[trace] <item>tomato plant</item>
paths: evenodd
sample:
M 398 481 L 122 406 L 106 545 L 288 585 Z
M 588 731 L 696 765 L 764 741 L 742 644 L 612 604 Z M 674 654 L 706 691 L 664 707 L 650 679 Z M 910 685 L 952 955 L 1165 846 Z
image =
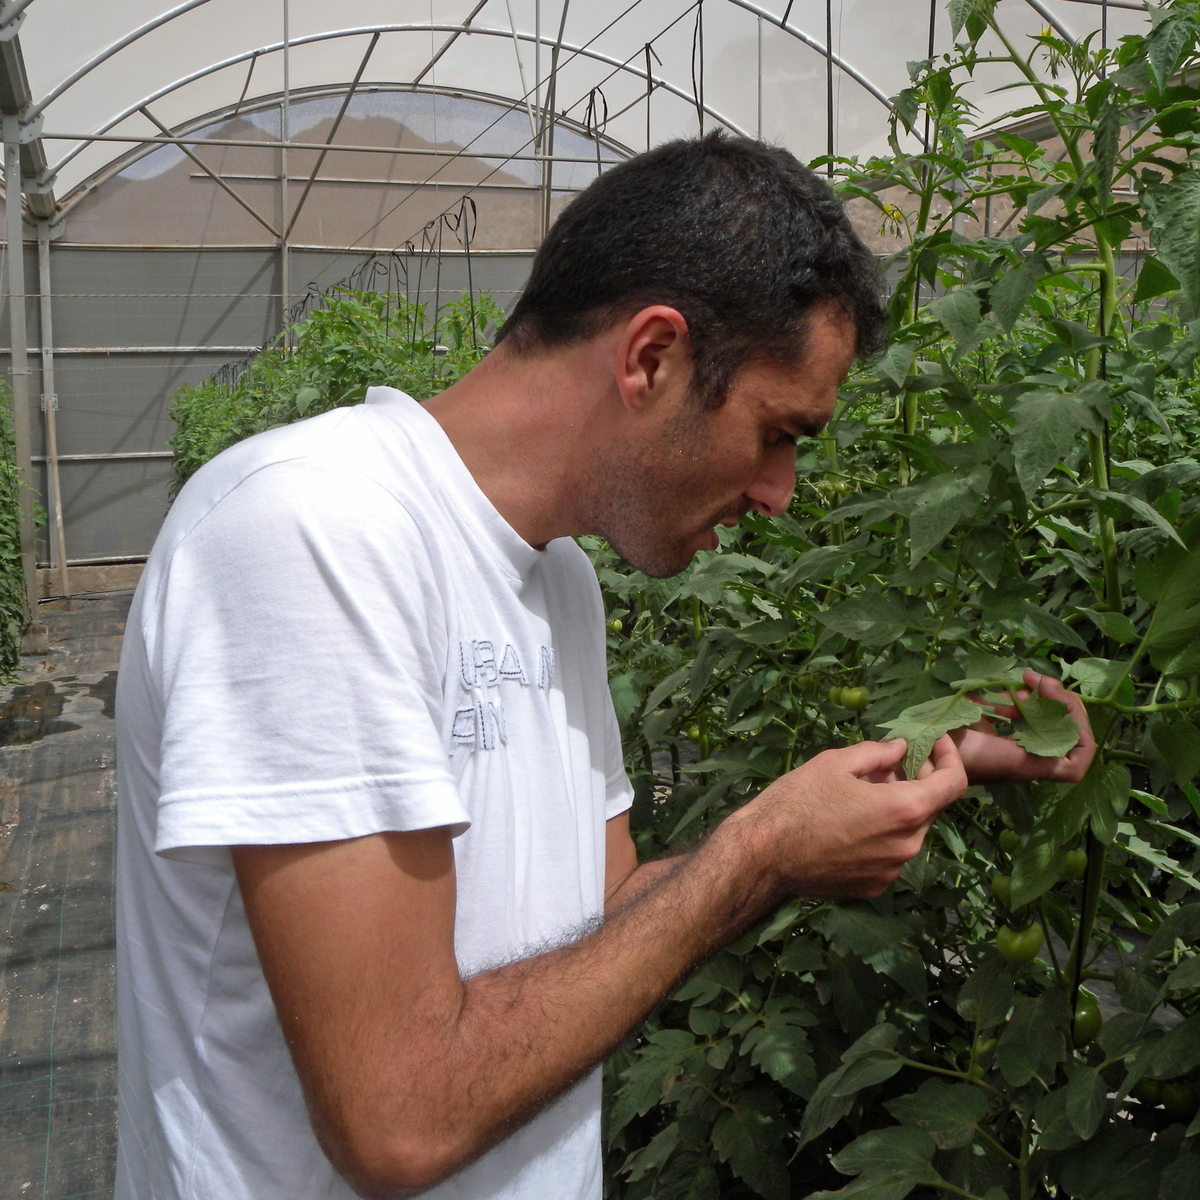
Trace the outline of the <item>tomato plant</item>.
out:
M 953 0 L 956 50 L 910 67 L 912 85 L 894 99 L 891 155 L 866 162 L 837 160 L 843 194 L 900 229 L 907 246 L 890 264 L 894 337 L 887 355 L 846 381 L 832 425 L 797 457 L 797 498 L 777 522 L 751 516 L 677 580 L 648 581 L 590 542 L 609 611 L 628 631 L 612 654 L 612 687 L 638 795 L 632 821 L 646 855 L 680 846 L 780 773 L 832 744 L 898 733 L 911 742 L 914 769 L 938 733 L 979 721 L 982 698 L 998 726 L 1036 753 L 1061 754 L 1075 736 L 1059 707 L 1036 695 L 1005 720 L 1026 666 L 1065 679 L 1085 697 L 1101 751 L 1081 784 L 979 785 L 942 816 L 895 886 L 874 902 L 792 902 L 711 960 L 607 1066 L 607 1192 L 614 1198 L 961 1196 L 971 1200 L 1179 1200 L 1200 1194 L 1194 1083 L 1200 1064 L 1200 790 L 1200 404 L 1194 364 L 1200 347 L 1200 57 L 1196 0 L 1151 9 L 1146 30 L 1109 48 L 1045 33 L 1018 44 L 989 0 Z M 999 61 L 1022 77 L 1009 128 L 977 129 L 963 85 Z M 929 128 L 929 150 L 911 154 L 907 134 Z M 847 689 L 868 689 L 863 711 L 846 706 Z
M 259 353 L 232 385 L 212 379 L 176 390 L 169 413 L 174 422 L 172 495 L 205 462 L 225 448 L 250 435 L 340 406 L 361 402 L 368 386 L 388 384 L 422 400 L 446 387 L 481 359 L 488 349 L 487 328 L 502 321 L 503 313 L 490 295 L 464 296 L 441 307 L 434 322 L 427 321 L 427 305 L 410 303 L 394 294 L 338 288 L 301 322 Z

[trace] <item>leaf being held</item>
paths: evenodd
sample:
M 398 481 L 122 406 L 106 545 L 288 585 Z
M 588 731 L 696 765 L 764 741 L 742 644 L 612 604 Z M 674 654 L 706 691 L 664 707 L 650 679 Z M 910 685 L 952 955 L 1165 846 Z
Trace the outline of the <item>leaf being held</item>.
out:
M 925 702 L 906 709 L 891 721 L 883 723 L 893 737 L 904 738 L 908 744 L 904 763 L 906 775 L 914 779 L 920 767 L 924 763 L 937 739 L 950 731 L 977 723 L 984 714 L 980 706 L 958 694 Z
M 960 690 L 980 688 L 1000 684 L 1023 685 L 1024 669 L 1016 658 L 991 654 L 971 647 L 967 651 L 963 678 L 951 682 L 950 686 Z
M 1024 719 L 1016 723 L 1013 734 L 1014 740 L 1031 754 L 1047 757 L 1060 757 L 1067 754 L 1079 741 L 1080 729 L 1064 703 L 1036 693 L 1024 699 L 1016 699 L 1016 704 Z

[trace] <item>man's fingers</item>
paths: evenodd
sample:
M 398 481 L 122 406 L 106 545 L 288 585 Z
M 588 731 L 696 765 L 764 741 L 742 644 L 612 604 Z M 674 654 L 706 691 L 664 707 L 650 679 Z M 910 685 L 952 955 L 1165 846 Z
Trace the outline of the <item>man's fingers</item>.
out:
M 895 766 L 903 757 L 908 744 L 902 739 L 895 739 L 885 742 L 874 742 L 866 741 L 834 751 L 840 757 L 839 765 L 850 774 L 860 778 L 866 777 L 875 772 L 886 771 Z
M 927 766 L 933 768 L 916 780 L 898 785 L 913 792 L 919 803 L 927 805 L 930 818 L 962 795 L 968 785 L 967 775 L 955 742 L 948 734 L 935 741 Z

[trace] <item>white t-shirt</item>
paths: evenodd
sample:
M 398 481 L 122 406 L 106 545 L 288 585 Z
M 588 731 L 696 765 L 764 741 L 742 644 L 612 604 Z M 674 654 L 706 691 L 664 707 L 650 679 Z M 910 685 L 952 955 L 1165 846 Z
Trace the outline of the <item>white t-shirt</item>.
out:
M 365 403 L 249 439 L 204 466 L 174 503 L 145 571 L 128 619 L 117 696 L 119 790 L 117 904 L 120 1113 L 116 1200 L 323 1200 L 353 1196 L 318 1147 L 250 935 L 228 846 L 310 842 L 440 826 L 453 827 L 458 893 L 454 949 L 464 975 L 562 938 L 601 914 L 606 823 L 632 800 L 606 681 L 603 614 L 595 576 L 583 552 L 567 538 L 537 552 L 520 538 L 484 496 L 436 421 L 406 395 L 375 387 Z M 490 1197 L 567 1200 L 600 1197 L 599 1078 L 594 1072 L 514 1136 L 428 1195 L 442 1200 Z

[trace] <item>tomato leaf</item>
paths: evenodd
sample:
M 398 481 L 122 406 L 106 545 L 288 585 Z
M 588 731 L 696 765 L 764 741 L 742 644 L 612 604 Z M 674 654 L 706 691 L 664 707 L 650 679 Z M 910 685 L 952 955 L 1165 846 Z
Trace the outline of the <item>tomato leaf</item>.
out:
M 947 1085 L 938 1080 L 927 1080 L 915 1093 L 886 1102 L 885 1107 L 904 1125 L 921 1129 L 931 1137 L 941 1151 L 968 1145 L 974 1140 L 978 1124 L 987 1114 L 988 1104 L 981 1089 L 965 1084 Z
M 736 1093 L 731 1104 L 718 1118 L 712 1129 L 712 1145 L 721 1161 L 727 1162 L 734 1173 L 767 1200 L 789 1200 L 790 1190 L 783 1146 L 784 1128 L 777 1115 L 778 1101 L 765 1089 Z
M 1013 697 L 1023 719 L 1015 724 L 1013 734 L 1014 740 L 1030 753 L 1045 757 L 1060 757 L 1068 753 L 1079 742 L 1080 728 L 1063 702 L 1035 693 L 1023 699 Z
M 1014 909 L 1030 903 L 1059 883 L 1058 871 L 1053 867 L 1059 852 L 1059 842 L 1043 820 L 1039 819 L 1014 856 L 1013 863 L 1011 891 L 1011 904 Z
M 859 1176 L 855 1184 L 839 1193 L 823 1191 L 810 1194 L 809 1200 L 825 1200 L 852 1195 L 858 1200 L 902 1200 L 915 1185 L 938 1187 L 945 1182 L 933 1167 L 931 1160 L 936 1147 L 930 1136 L 921 1130 L 901 1126 L 872 1130 L 862 1135 L 832 1158 L 832 1163 L 843 1174 Z
M 1016 996 L 1013 1014 L 998 1042 L 996 1049 L 997 1064 L 1006 1081 L 1014 1087 L 1024 1086 L 1036 1075 L 1047 1079 L 1066 1054 L 1063 1032 L 1070 1017 L 1066 997 L 1055 988 L 1038 999 L 1025 996 Z
M 913 943 L 912 929 L 898 919 L 879 915 L 867 906 L 843 905 L 812 916 L 810 923 L 812 927 L 827 937 L 835 950 L 842 955 L 856 955 L 876 970 L 894 979 L 911 995 L 923 1000 L 927 989 L 923 959 Z
M 1025 494 L 1031 500 L 1042 487 L 1045 479 L 1070 448 L 1080 431 L 1093 422 L 1092 412 L 1072 394 L 1048 389 L 1039 389 L 1025 394 L 1014 408 L 1013 449 L 1018 479 Z
M 1081 1067 L 1071 1078 L 1066 1088 L 1065 1105 L 1066 1116 L 1075 1132 L 1085 1141 L 1094 1135 L 1104 1115 L 1107 1101 L 1107 1085 L 1093 1067 Z
M 1084 607 L 1080 611 L 1088 616 L 1104 635 L 1122 644 L 1132 644 L 1138 641 L 1138 634 L 1132 621 L 1123 613 L 1103 612 Z
M 1185 719 L 1155 721 L 1150 728 L 1151 740 L 1166 761 L 1178 783 L 1182 785 L 1190 782 L 1200 770 L 1200 732 L 1193 723 Z
M 908 744 L 904 762 L 905 772 L 908 778 L 913 779 L 928 756 L 937 739 L 952 730 L 975 724 L 983 717 L 984 713 L 980 706 L 960 695 L 953 695 L 925 702 L 906 709 L 895 718 L 881 724 L 894 737 L 904 738 Z
M 805 1109 L 800 1130 L 800 1144 L 804 1145 L 837 1123 L 849 1110 L 855 1093 L 863 1087 L 886 1080 L 896 1074 L 904 1064 L 894 1048 L 899 1036 L 899 1030 L 888 1022 L 872 1028 L 842 1054 L 842 1065 L 823 1078 Z M 857 1067 L 853 1075 L 846 1078 L 851 1069 Z
M 1034 1110 L 1034 1116 L 1038 1129 L 1038 1150 L 1052 1151 L 1068 1149 L 1078 1144 L 1080 1140 L 1069 1119 L 1066 1111 L 1067 1089 L 1061 1088 L 1044 1094 L 1039 1100 Z
M 947 474 L 936 477 L 925 489 L 917 501 L 910 515 L 910 567 L 916 564 L 931 551 L 937 549 L 961 519 L 973 514 L 979 506 L 979 497 L 967 479 Z
M 1005 1021 L 1013 1005 L 1014 989 L 1012 969 L 998 955 L 994 954 L 984 960 L 961 988 L 956 1005 L 957 1010 L 964 1019 L 972 1023 L 980 1030 L 986 1030 Z

